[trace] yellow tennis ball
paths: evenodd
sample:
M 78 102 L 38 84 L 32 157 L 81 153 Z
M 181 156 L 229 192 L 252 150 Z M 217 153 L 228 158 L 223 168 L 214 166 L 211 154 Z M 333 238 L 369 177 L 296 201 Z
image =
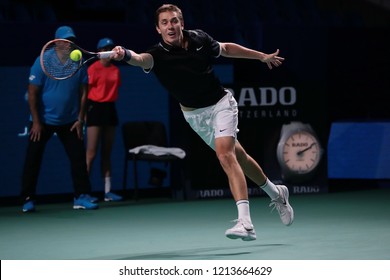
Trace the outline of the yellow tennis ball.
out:
M 80 50 L 77 49 L 73 50 L 70 54 L 71 61 L 72 60 L 76 62 L 78 61 L 82 58 L 82 54 Z

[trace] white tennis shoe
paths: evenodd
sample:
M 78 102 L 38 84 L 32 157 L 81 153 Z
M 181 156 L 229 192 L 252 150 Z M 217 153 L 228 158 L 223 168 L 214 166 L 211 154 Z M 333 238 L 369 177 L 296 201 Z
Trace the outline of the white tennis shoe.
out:
M 236 225 L 229 229 L 225 232 L 226 237 L 230 238 L 231 239 L 241 239 L 244 241 L 251 241 L 256 240 L 256 233 L 254 229 L 253 224 L 245 221 L 240 220 L 242 219 L 237 219 L 232 222 L 236 222 Z
M 272 207 L 273 205 L 273 210 L 276 208 L 280 216 L 281 221 L 284 225 L 288 226 L 292 224 L 294 220 L 294 213 L 293 209 L 289 203 L 289 192 L 287 187 L 283 185 L 276 185 L 276 189 L 277 188 L 279 192 L 279 196 L 271 202 L 269 206 Z

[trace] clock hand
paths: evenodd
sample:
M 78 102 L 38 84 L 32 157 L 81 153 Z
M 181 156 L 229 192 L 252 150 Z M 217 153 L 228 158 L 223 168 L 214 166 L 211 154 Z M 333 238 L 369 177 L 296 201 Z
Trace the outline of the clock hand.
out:
M 297 152 L 298 157 L 299 156 L 305 152 L 306 151 L 312 148 L 316 143 L 312 143 L 310 146 L 302 150 Z

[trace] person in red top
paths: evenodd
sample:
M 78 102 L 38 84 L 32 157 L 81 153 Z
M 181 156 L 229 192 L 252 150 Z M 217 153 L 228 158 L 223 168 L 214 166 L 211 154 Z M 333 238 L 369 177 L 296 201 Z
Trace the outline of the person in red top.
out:
M 114 142 L 115 132 L 119 122 L 115 103 L 117 99 L 120 85 L 121 85 L 121 78 L 119 68 L 108 59 L 100 59 L 89 66 L 88 71 L 89 84 L 86 122 L 87 128 L 87 149 L 86 153 L 87 169 L 89 174 L 91 173 L 92 165 L 96 156 L 99 145 L 101 142 L 101 171 L 105 186 L 105 190 L 104 201 L 119 201 L 123 198 L 111 191 L 111 157 L 112 147 Z M 97 45 L 97 51 L 106 51 L 111 50 L 114 46 L 113 40 L 109 38 L 102 38 Z

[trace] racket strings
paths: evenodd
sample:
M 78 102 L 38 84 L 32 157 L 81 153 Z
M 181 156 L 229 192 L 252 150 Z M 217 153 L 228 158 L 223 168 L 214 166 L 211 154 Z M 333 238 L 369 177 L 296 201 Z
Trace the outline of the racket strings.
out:
M 70 59 L 70 53 L 73 49 L 69 47 L 59 46 L 55 44 L 49 44 L 44 50 L 41 55 L 42 68 L 43 68 L 47 75 L 53 78 L 58 79 L 65 79 L 73 75 L 78 69 L 80 67 L 81 61 L 74 61 Z

